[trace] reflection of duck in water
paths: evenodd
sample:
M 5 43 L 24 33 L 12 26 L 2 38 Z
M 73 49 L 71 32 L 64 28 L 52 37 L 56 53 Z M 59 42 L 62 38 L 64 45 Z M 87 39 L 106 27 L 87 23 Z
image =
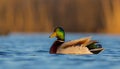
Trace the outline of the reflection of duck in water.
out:
M 87 37 L 79 39 L 73 40 L 66 42 L 65 41 L 65 34 L 64 30 L 60 27 L 58 27 L 54 29 L 54 32 L 51 36 L 50 34 L 50 38 L 56 37 L 57 39 L 53 44 L 51 47 L 49 52 L 51 53 L 49 54 L 96 54 L 100 53 L 103 49 L 101 45 L 102 44 L 100 44 L 96 41 L 95 40 L 91 40 L 91 38 L 89 37 Z

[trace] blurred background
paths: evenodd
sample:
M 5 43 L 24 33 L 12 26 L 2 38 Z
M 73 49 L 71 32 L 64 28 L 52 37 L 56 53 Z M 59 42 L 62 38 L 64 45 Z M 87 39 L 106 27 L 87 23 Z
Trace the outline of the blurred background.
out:
M 0 34 L 3 35 L 10 34 L 8 33 L 15 32 L 23 32 L 27 33 L 42 32 L 52 32 L 54 27 L 58 26 L 62 26 L 65 30 L 65 31 L 70 32 L 91 33 L 96 33 L 115 34 L 120 34 L 120 0 L 0 0 Z
M 120 69 L 120 0 L 0 0 L 0 69 L 81 69 Z M 104 50 L 103 52 L 102 52 L 98 55 L 65 55 L 49 54 L 49 50 L 55 39 L 50 39 L 48 38 L 49 36 L 53 31 L 56 26 L 62 26 L 65 30 L 67 32 L 66 41 L 72 40 L 80 38 L 89 36 L 93 35 L 92 39 L 98 41 L 103 46 Z

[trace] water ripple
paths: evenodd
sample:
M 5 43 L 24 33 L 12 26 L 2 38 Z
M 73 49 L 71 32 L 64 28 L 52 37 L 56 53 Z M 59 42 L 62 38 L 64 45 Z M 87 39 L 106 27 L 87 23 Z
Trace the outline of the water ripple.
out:
M 120 45 L 120 36 L 110 36 L 106 35 L 88 34 L 82 34 L 76 33 L 78 34 L 68 33 L 66 39 L 69 40 L 79 38 L 84 36 L 93 35 L 93 39 L 100 41 L 103 46 L 105 49 L 104 51 L 97 55 L 73 55 L 55 54 L 49 54 L 49 49 L 52 43 L 55 39 L 50 39 L 48 38 L 48 34 L 30 34 L 32 35 L 24 34 L 15 34 L 17 35 L 12 34 L 6 37 L 0 37 L 0 69 L 80 69 L 78 68 L 85 69 L 90 69 L 94 68 L 99 69 L 119 69 L 120 67 Z

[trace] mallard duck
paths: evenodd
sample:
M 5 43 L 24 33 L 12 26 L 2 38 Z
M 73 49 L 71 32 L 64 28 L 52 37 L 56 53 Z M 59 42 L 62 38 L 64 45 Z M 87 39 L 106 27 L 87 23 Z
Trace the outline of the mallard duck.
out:
M 53 30 L 55 31 L 49 36 L 51 38 L 56 37 L 57 39 L 52 45 L 49 52 L 51 54 L 96 54 L 100 53 L 103 49 L 101 44 L 98 44 L 100 43 L 95 40 L 91 40 L 91 37 L 87 37 L 78 39 L 65 42 L 65 33 L 62 27 L 57 27 Z

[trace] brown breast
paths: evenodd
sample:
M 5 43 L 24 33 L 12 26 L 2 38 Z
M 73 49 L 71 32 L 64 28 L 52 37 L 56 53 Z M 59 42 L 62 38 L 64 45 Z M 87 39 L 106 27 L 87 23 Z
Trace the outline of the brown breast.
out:
M 64 41 L 56 40 L 51 47 L 49 53 L 52 54 L 56 54 L 57 50 L 57 49 L 60 45 L 64 43 Z

